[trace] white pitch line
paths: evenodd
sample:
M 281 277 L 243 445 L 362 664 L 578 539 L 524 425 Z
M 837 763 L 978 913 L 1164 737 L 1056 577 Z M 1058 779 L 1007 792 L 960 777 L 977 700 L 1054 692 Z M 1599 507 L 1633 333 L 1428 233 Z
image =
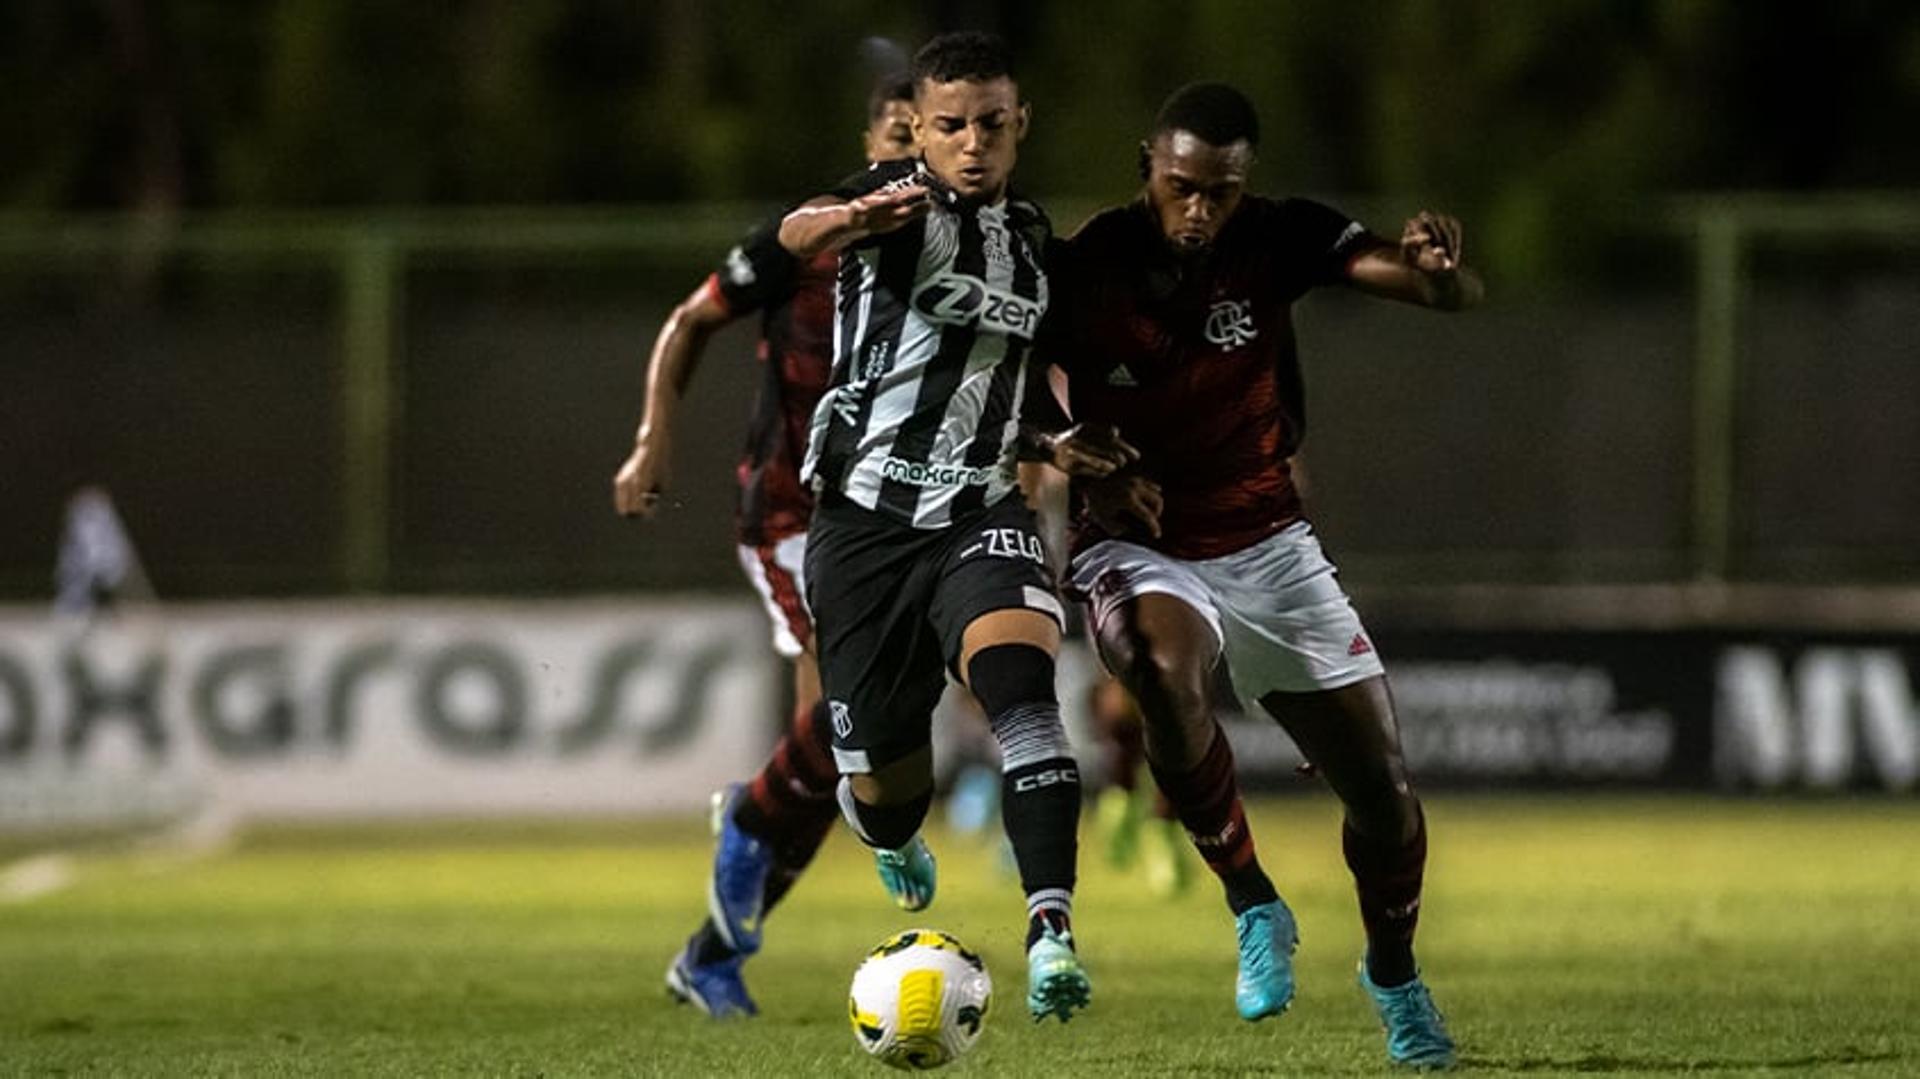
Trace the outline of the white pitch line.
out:
M 235 822 L 229 814 L 205 810 L 158 833 L 126 840 L 90 854 L 59 852 L 30 856 L 0 868 L 0 904 L 30 902 L 75 885 L 88 863 L 121 860 L 141 874 L 163 873 L 220 855 L 232 848 L 236 832 Z
M 0 902 L 27 902 L 66 888 L 76 877 L 74 859 L 67 854 L 47 854 L 25 858 L 0 870 Z

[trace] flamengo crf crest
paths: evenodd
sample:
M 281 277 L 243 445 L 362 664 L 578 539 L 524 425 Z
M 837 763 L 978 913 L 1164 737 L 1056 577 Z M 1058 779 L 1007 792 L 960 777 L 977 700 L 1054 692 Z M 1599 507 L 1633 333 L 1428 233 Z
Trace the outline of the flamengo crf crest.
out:
M 1258 331 L 1254 325 L 1249 301 L 1222 300 L 1212 304 L 1205 327 L 1205 336 L 1208 341 L 1224 348 L 1238 348 L 1250 343 L 1257 337 Z

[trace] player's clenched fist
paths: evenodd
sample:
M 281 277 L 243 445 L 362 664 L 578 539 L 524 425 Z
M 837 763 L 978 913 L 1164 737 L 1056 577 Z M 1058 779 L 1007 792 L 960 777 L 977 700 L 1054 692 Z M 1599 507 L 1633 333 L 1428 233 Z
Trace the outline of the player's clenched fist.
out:
M 670 480 L 670 470 L 665 454 L 656 451 L 645 443 L 640 443 L 623 463 L 614 477 L 614 501 L 616 510 L 621 516 L 649 518 L 657 508 L 661 494 Z
M 1405 223 L 1400 242 L 1403 257 L 1407 264 L 1429 273 L 1455 270 L 1462 260 L 1462 227 L 1458 219 L 1451 216 L 1423 210 Z

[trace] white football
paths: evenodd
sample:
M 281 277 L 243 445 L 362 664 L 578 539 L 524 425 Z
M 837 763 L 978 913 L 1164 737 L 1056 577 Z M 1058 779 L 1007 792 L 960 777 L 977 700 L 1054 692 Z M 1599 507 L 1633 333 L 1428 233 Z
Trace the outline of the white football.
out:
M 991 1001 L 991 979 L 982 960 L 949 934 L 937 930 L 915 929 L 896 934 L 874 948 L 854 974 L 849 999 L 850 1018 L 857 1041 L 866 1052 L 896 1067 L 908 1069 L 937 1068 L 963 1055 L 978 1041 Z

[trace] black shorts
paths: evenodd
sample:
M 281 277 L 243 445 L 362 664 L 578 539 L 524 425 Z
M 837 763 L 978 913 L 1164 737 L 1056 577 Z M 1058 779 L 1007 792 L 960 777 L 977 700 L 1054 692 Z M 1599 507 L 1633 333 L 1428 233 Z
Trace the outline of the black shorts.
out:
M 942 529 L 914 529 L 836 497 L 821 500 L 810 527 L 805 557 L 805 578 L 824 696 L 828 703 L 836 762 L 843 773 L 869 772 L 928 745 L 932 713 L 944 689 L 946 672 L 957 667 L 965 628 L 981 615 L 1008 608 L 1033 609 L 1059 621 L 1063 618 L 1032 513 L 1016 492 L 996 504 Z

